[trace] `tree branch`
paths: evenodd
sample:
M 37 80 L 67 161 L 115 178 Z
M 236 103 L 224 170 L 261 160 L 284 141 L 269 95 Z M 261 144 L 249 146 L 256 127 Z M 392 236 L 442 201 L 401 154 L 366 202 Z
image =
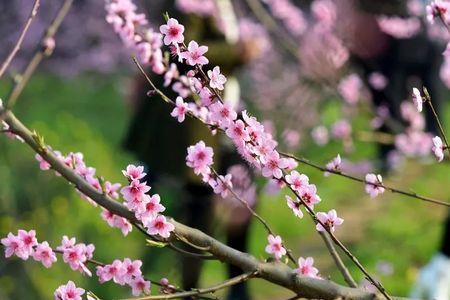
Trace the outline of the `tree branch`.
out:
M 240 268 L 245 272 L 258 272 L 257 276 L 268 281 L 291 290 L 300 296 L 307 298 L 334 299 L 338 298 L 364 300 L 382 299 L 382 296 L 376 293 L 357 288 L 351 288 L 339 285 L 331 281 L 311 278 L 299 275 L 292 269 L 283 263 L 277 262 L 262 262 L 258 260 L 250 254 L 241 252 L 228 246 L 198 230 L 184 225 L 169 217 L 169 221 L 174 225 L 176 235 L 180 236 L 187 240 L 191 243 L 207 249 L 212 254 L 222 261 L 231 264 Z M 41 155 L 52 167 L 56 171 L 64 178 L 72 184 L 80 191 L 101 206 L 115 214 L 128 219 L 132 222 L 137 222 L 137 220 L 132 212 L 127 209 L 124 205 L 99 192 L 56 157 L 52 151 L 45 145 L 38 143 L 40 139 L 36 133 L 33 133 L 18 120 L 10 110 L 5 113 L 5 120 L 13 132 L 23 138 L 25 142 L 37 153 Z
M 209 293 L 213 293 L 219 290 L 241 283 L 254 277 L 258 273 L 254 272 L 248 272 L 224 281 L 220 283 L 207 288 L 193 289 L 195 290 L 170 294 L 147 296 L 135 298 L 121 299 L 124 300 L 155 300 L 170 299 L 174 299 L 193 296 L 196 296 Z
M 63 20 L 67 14 L 72 4 L 73 0 L 65 0 L 65 1 L 52 22 L 47 29 L 34 56 L 30 61 L 22 75 L 18 80 L 15 85 L 8 98 L 8 101 L 5 107 L 9 110 L 14 106 L 18 98 L 22 92 L 27 83 L 41 61 L 52 54 L 53 50 L 48 48 L 45 44 L 45 41 L 53 39 Z
M 2 64 L 1 68 L 0 69 L 0 79 L 4 73 L 7 69 L 11 63 L 13 59 L 17 53 L 19 51 L 25 37 L 32 22 L 38 11 L 40 4 L 40 0 L 35 0 L 33 7 L 20 35 L 18 40 L 8 56 Z

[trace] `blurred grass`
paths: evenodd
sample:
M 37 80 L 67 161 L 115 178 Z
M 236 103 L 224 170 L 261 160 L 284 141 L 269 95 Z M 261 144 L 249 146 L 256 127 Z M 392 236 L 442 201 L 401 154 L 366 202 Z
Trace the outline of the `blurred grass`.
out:
M 26 146 L 2 137 L 0 141 L 0 235 L 22 228 L 36 228 L 39 240 L 48 240 L 52 246 L 59 244 L 62 235 L 76 236 L 79 241 L 96 244 L 95 258 L 101 261 L 109 262 L 116 258 L 130 257 L 134 259 L 144 257 L 146 276 L 155 279 L 165 277 L 179 283 L 180 275 L 178 262 L 171 250 L 146 248 L 144 238 L 136 231 L 124 239 L 119 230 L 111 229 L 99 217 L 100 210 L 93 208 L 85 202 L 61 179 L 48 172 L 40 171 L 31 151 Z M 442 221 L 447 212 L 445 208 L 430 205 L 390 193 L 373 200 L 366 196 L 361 185 L 338 177 L 325 178 L 322 174 L 308 167 L 299 166 L 318 187 L 322 202 L 318 209 L 325 210 L 335 207 L 346 221 L 337 233 L 372 274 L 377 274 L 391 294 L 403 296 L 407 295 L 419 267 L 426 263 L 438 247 Z M 69 80 L 47 75 L 37 74 L 26 89 L 15 110 L 18 117 L 29 127 L 36 130 L 45 137 L 46 142 L 62 152 L 77 151 L 84 153 L 86 162 L 97 168 L 97 173 L 114 182 L 123 182 L 120 170 L 134 159 L 122 150 L 121 145 L 129 120 L 129 114 L 125 102 L 126 81 L 119 77 L 101 77 L 89 74 Z M 68 266 L 59 261 L 50 271 L 33 261 L 6 260 L 0 256 L 0 299 L 49 299 L 56 287 L 70 279 L 106 299 L 129 297 L 129 290 L 110 283 L 99 286 L 94 278 L 86 278 L 70 270 Z M 315 231 L 311 220 L 307 217 L 297 220 L 286 207 L 283 194 L 276 197 L 263 196 L 259 202 L 258 210 L 284 238 L 296 256 L 313 256 L 322 275 L 342 283 L 341 279 Z M 450 193 L 450 187 L 441 183 L 450 180 L 448 164 L 421 164 L 411 161 L 397 174 L 386 179 L 388 183 L 407 190 L 414 188 L 416 192 L 447 200 Z M 356 143 L 356 154 L 349 156 L 344 154 L 341 145 L 333 142 L 324 148 L 308 145 L 301 154 L 316 162 L 324 163 L 340 152 L 343 157 L 353 160 L 375 157 L 375 147 L 371 144 Z M 251 281 L 252 293 L 256 299 L 281 299 L 291 296 L 289 292 L 261 280 Z M 251 230 L 250 252 L 258 258 L 265 258 L 266 233 L 260 225 L 254 221 Z M 212 284 L 225 278 L 225 265 L 208 260 L 202 278 L 202 285 Z M 337 106 L 331 103 L 323 114 L 323 121 L 329 125 L 336 120 Z M 381 275 L 376 266 L 381 262 L 387 262 L 393 265 L 393 275 Z M 357 118 L 356 128 L 364 128 L 367 116 L 362 115 Z M 347 265 L 358 280 L 363 279 L 348 260 Z M 0 86 L 0 95 L 7 95 L 8 85 Z M 163 202 L 172 202 L 168 193 L 162 192 Z M 218 227 L 214 235 L 223 239 L 223 231 Z M 450 116 L 448 109 L 445 116 Z

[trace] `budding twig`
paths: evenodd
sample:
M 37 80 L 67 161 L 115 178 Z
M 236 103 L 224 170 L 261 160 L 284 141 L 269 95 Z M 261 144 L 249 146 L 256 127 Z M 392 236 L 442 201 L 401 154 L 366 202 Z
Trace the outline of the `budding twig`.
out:
M 450 149 L 449 144 L 444 131 L 442 124 L 436 111 L 433 104 L 432 105 L 431 97 L 428 91 L 425 87 L 423 87 L 424 95 L 425 95 L 425 99 L 428 104 L 429 105 L 435 119 L 438 126 L 438 128 L 446 146 L 447 147 L 445 147 L 448 151 L 450 155 Z
M 15 45 L 8 56 L 2 64 L 0 68 L 0 79 L 2 76 L 9 66 L 17 53 L 19 51 L 25 37 L 32 22 L 38 11 L 40 4 L 40 0 L 35 0 L 35 1 L 29 16 L 17 41 Z
M 8 98 L 8 101 L 6 105 L 6 109 L 8 110 L 12 109 L 27 83 L 33 74 L 36 69 L 43 59 L 51 55 L 53 49 L 48 49 L 45 45 L 45 41 L 53 39 L 63 20 L 67 14 L 72 4 L 73 0 L 66 0 L 63 4 L 55 17 L 47 29 L 35 54 L 28 64 L 23 73 L 17 81 L 12 90 Z

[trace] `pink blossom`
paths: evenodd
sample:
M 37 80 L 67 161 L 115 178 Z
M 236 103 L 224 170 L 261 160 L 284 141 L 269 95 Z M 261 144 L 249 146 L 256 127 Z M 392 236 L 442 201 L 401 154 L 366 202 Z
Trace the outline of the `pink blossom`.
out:
M 99 278 L 100 283 L 103 283 L 112 280 L 116 283 L 122 285 L 126 284 L 124 283 L 123 277 L 126 272 L 126 271 L 123 267 L 123 263 L 119 260 L 115 259 L 112 264 L 108 264 L 104 266 L 97 266 L 96 271 L 96 273 Z
M 134 278 L 130 283 L 131 288 L 132 286 L 132 293 L 134 296 L 138 296 L 142 294 L 142 293 L 149 294 L 150 292 L 150 281 L 146 281 L 142 276 Z
M 326 169 L 330 171 L 336 172 L 340 172 L 341 168 L 341 163 L 342 163 L 340 155 L 339 154 L 328 163 L 326 165 Z M 325 176 L 329 176 L 330 174 L 329 172 L 325 172 L 324 174 Z
M 283 138 L 284 142 L 288 147 L 293 148 L 297 147 L 299 145 L 300 139 L 300 134 L 298 131 L 287 128 L 283 132 Z
M 146 182 L 142 182 L 142 183 L 135 179 L 136 180 L 132 180 L 129 186 L 124 186 L 126 187 L 122 188 L 121 192 L 125 200 L 131 203 L 132 203 L 132 201 L 136 199 L 140 199 L 143 195 L 151 189 L 150 187 L 146 185 Z M 128 208 L 132 209 L 137 208 L 133 205 L 134 206 Z
M 164 44 L 166 45 L 183 43 L 184 39 L 183 33 L 184 31 L 184 26 L 180 24 L 179 24 L 178 20 L 174 19 L 175 18 L 171 18 L 167 21 L 167 25 L 161 25 L 160 27 L 160 31 L 164 36 L 165 34 L 164 40 Z
M 386 87 L 388 83 L 388 79 L 382 73 L 376 72 L 374 72 L 370 74 L 368 78 L 368 81 L 372 88 L 376 90 L 382 90 Z
M 210 79 L 210 84 L 209 82 L 210 87 L 214 89 L 222 90 L 224 89 L 224 85 L 227 80 L 225 76 L 224 75 L 220 73 L 220 67 L 218 66 L 216 66 L 212 69 L 214 70 L 208 70 L 207 74 Z
M 61 246 L 59 246 L 58 245 L 57 250 L 63 251 L 67 249 L 71 248 L 75 245 L 76 241 L 76 239 L 74 237 L 69 239 L 66 235 L 64 235 L 62 241 Z
M 289 174 L 285 176 L 286 182 L 290 185 L 292 189 L 298 192 L 299 191 L 303 188 L 307 186 L 309 183 L 309 179 L 306 175 L 302 174 L 300 174 L 296 171 L 294 170 Z
M 315 143 L 320 146 L 324 145 L 328 143 L 328 131 L 326 127 L 322 126 L 317 126 L 311 131 L 311 135 Z
M 106 221 L 110 227 L 117 228 L 121 230 L 123 235 L 125 236 L 130 232 L 132 231 L 132 226 L 128 220 L 124 218 L 114 214 L 108 210 L 104 209 L 103 208 L 101 215 L 102 219 Z
M 136 166 L 131 164 L 127 166 L 126 170 L 122 170 L 122 173 L 123 175 L 131 180 L 138 180 L 143 178 L 147 175 L 144 171 L 144 167 L 142 166 Z
M 342 79 L 338 86 L 338 90 L 340 94 L 347 103 L 352 105 L 356 104 L 359 100 L 360 96 L 360 92 L 362 88 L 363 84 L 360 78 L 357 74 L 351 74 L 346 77 Z
M 443 144 L 442 139 L 438 136 L 436 136 L 432 139 L 433 143 L 432 150 L 438 161 L 440 162 L 443 160 L 444 156 L 445 145 Z
M 226 135 L 232 139 L 238 141 L 249 141 L 250 137 L 247 131 L 246 132 L 246 127 L 243 121 L 241 120 L 236 120 L 238 121 L 230 122 L 228 129 L 226 131 Z
M 311 4 L 311 11 L 316 19 L 322 24 L 328 27 L 329 27 L 333 26 L 336 20 L 337 16 L 337 11 L 336 4 L 331 0 L 314 0 Z
M 436 18 L 442 18 L 445 22 L 448 18 L 448 15 L 450 7 L 450 3 L 444 0 L 436 0 L 432 2 L 428 5 L 426 7 L 427 16 L 427 20 L 432 24 L 433 24 Z
M 300 257 L 298 261 L 299 268 L 295 270 L 298 274 L 309 277 L 314 278 L 318 278 L 318 269 L 314 267 L 313 268 L 314 260 L 311 256 L 306 258 Z
M 54 293 L 55 299 L 56 300 L 82 300 L 82 296 L 85 292 L 85 290 L 81 288 L 77 288 L 74 283 L 75 282 L 69 281 L 66 285 L 62 285 L 57 288 Z
M 287 167 L 288 166 L 287 161 L 285 158 L 280 158 L 279 154 L 278 152 L 274 150 L 263 158 L 262 159 L 263 166 L 262 171 L 262 175 L 265 177 L 274 177 L 278 179 L 282 177 L 283 174 L 281 169 L 283 169 Z
M 317 217 L 319 221 L 323 223 L 331 232 L 335 232 L 335 227 L 340 225 L 345 221 L 341 218 L 337 217 L 337 215 L 336 210 L 332 209 L 327 213 L 321 212 L 317 213 Z M 326 231 L 322 224 L 318 223 L 316 225 L 316 229 L 319 231 Z
M 24 260 L 28 259 L 28 258 L 30 254 L 28 251 L 27 247 L 25 247 L 23 241 L 19 237 L 14 235 L 10 232 L 11 233 L 8 233 L 7 237 L 1 239 L 1 243 L 5 246 L 5 257 L 8 258 L 15 254 L 15 255 Z
M 233 186 L 231 181 L 232 179 L 232 175 L 230 174 L 226 174 L 225 176 L 221 175 L 219 175 L 213 188 L 214 189 L 214 193 L 219 194 L 224 198 L 227 197 L 230 188 L 231 189 Z
M 303 213 L 300 208 L 301 204 L 297 197 L 296 200 L 293 200 L 290 196 L 286 195 L 287 204 L 289 208 L 293 210 L 294 215 L 300 218 L 303 218 Z
M 370 174 L 366 174 L 365 179 L 366 183 L 365 187 L 366 193 L 367 193 L 373 198 L 379 195 L 380 194 L 384 193 L 385 189 L 384 187 L 380 186 L 381 184 L 382 186 L 382 176 L 378 174 L 378 175 L 372 174 L 374 173 L 368 173 Z
M 417 88 L 414 87 L 413 89 L 412 96 L 413 101 L 416 108 L 418 112 L 422 112 L 423 106 L 423 100 L 422 96 L 420 92 Z
M 276 237 L 271 234 L 268 236 L 268 240 L 269 244 L 266 246 L 265 251 L 270 254 L 273 254 L 276 259 L 278 260 L 287 253 L 286 252 L 286 251 L 282 244 L 282 240 L 280 236 L 276 236 Z
M 177 118 L 178 120 L 178 122 L 182 123 L 185 119 L 185 114 L 189 111 L 188 104 L 183 101 L 183 98 L 178 96 L 176 99 L 175 107 L 171 113 L 171 116 Z
M 49 170 L 51 166 L 48 162 L 43 159 L 39 154 L 36 154 L 35 157 L 36 159 L 39 163 L 40 169 L 43 170 Z
M 121 186 L 119 183 L 112 184 L 111 182 L 107 181 L 105 181 L 104 188 L 105 186 L 105 191 L 107 195 L 114 199 L 118 199 L 119 198 L 119 194 L 118 192 Z
M 179 73 L 177 67 L 178 66 L 174 63 L 171 63 L 169 69 L 165 72 L 164 77 L 164 87 L 165 87 L 169 86 L 173 79 L 179 77 Z
M 159 235 L 164 238 L 168 238 L 170 235 L 170 231 L 171 233 L 174 229 L 174 225 L 166 220 L 166 218 L 162 215 L 158 215 L 157 217 L 148 224 L 146 224 L 147 230 L 147 232 L 151 235 Z
M 136 217 L 140 220 L 145 224 L 153 220 L 158 214 L 163 212 L 164 210 L 165 212 L 165 207 L 161 204 L 160 203 L 160 195 L 156 194 L 148 198 L 148 202 L 147 200 L 144 205 L 140 208 L 142 209 L 136 213 Z
M 18 231 L 18 237 L 22 240 L 23 244 L 23 246 L 29 255 L 31 255 L 33 251 L 33 247 L 37 245 L 38 243 L 36 238 L 36 234 L 35 230 L 31 230 L 27 232 L 27 231 L 21 229 L 19 230 Z
M 399 39 L 403 39 L 410 38 L 416 35 L 420 31 L 421 27 L 420 19 L 414 17 L 412 18 L 405 18 L 385 16 L 381 16 L 376 19 L 381 30 L 385 33 Z
M 347 139 L 351 137 L 352 128 L 350 124 L 347 120 L 340 120 L 333 124 L 332 129 L 332 134 L 334 138 L 339 139 Z
M 123 281 L 128 284 L 132 283 L 133 277 L 141 277 L 142 273 L 141 268 L 142 264 L 142 260 L 136 260 L 132 261 L 131 259 L 127 258 L 125 258 L 122 265 L 122 269 L 124 270 L 122 277 Z
M 308 184 L 308 185 L 302 188 L 299 193 L 300 198 L 305 202 L 307 206 L 313 209 L 315 204 L 320 203 L 321 199 L 317 194 L 317 189 L 315 185 L 313 184 Z
M 194 168 L 194 171 L 197 175 L 201 173 L 209 173 L 209 168 L 213 163 L 213 155 L 214 153 L 212 147 L 207 147 L 203 141 L 200 141 L 196 144 L 187 148 L 188 155 L 186 156 L 187 166 Z
M 50 268 L 53 263 L 57 261 L 56 255 L 55 254 L 52 249 L 49 245 L 48 242 L 44 241 L 36 246 L 36 248 L 33 254 L 33 258 L 37 261 L 41 261 L 43 265 L 47 268 Z
M 186 59 L 187 63 L 192 66 L 195 66 L 196 64 L 203 65 L 208 64 L 209 60 L 204 56 L 202 55 L 204 54 L 208 51 L 208 47 L 206 46 L 199 46 L 197 42 L 193 41 L 192 41 L 188 44 L 187 51 L 185 51 L 180 53 L 180 57 Z
M 230 103 L 226 103 L 222 104 L 221 102 L 214 102 L 210 107 L 210 116 L 209 116 L 211 121 L 218 124 L 222 128 L 226 128 L 237 118 L 237 114 L 236 112 L 232 107 Z

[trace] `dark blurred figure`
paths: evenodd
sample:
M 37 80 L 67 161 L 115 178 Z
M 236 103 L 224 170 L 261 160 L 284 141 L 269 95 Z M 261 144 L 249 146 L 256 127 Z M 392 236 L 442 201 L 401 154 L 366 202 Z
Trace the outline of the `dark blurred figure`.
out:
M 170 116 L 173 107 L 169 106 L 156 95 L 148 97 L 149 84 L 139 76 L 135 80 L 134 92 L 131 98 L 135 110 L 125 142 L 125 148 L 136 154 L 137 158 L 147 166 L 149 170 L 147 180 L 156 186 L 166 185 L 170 190 L 179 190 L 176 202 L 172 204 L 173 214 L 185 224 L 211 234 L 212 208 L 214 195 L 212 189 L 201 181 L 186 164 L 187 147 L 203 140 L 209 146 L 214 148 L 216 165 L 220 172 L 224 174 L 231 165 L 243 162 L 239 155 L 230 146 L 224 145 L 220 139 L 220 135 L 213 136 L 208 128 L 198 121 L 187 117 L 183 124 L 178 123 L 176 119 Z M 173 1 L 165 1 L 159 10 L 162 21 L 162 12 L 168 12 L 170 16 L 179 20 L 185 27 L 185 43 L 194 40 L 210 48 L 206 54 L 210 62 L 209 67 L 219 65 L 222 73 L 226 75 L 229 80 L 234 71 L 244 63 L 243 59 L 244 55 L 238 45 L 228 43 L 221 32 L 216 28 L 213 18 L 202 18 L 192 15 L 182 15 L 174 9 Z M 182 270 L 182 287 L 187 290 L 197 287 L 203 263 L 201 259 L 185 256 L 181 256 Z M 247 245 L 247 234 L 250 222 L 249 217 L 238 229 L 228 225 L 227 234 L 227 243 L 232 247 L 245 252 Z M 245 300 L 250 299 L 245 282 L 231 287 L 229 294 L 229 299 L 238 300 Z M 232 266 L 228 266 L 229 277 L 238 276 L 243 271 Z M 175 99 L 178 95 L 169 87 L 164 91 L 171 99 Z M 185 74 L 190 68 L 183 64 L 177 64 L 180 74 Z M 153 76 L 152 80 L 161 88 L 163 84 L 162 76 Z M 148 11 L 155 12 L 155 6 L 151 3 L 147 4 Z M 188 250 L 194 252 L 199 251 L 190 247 Z

